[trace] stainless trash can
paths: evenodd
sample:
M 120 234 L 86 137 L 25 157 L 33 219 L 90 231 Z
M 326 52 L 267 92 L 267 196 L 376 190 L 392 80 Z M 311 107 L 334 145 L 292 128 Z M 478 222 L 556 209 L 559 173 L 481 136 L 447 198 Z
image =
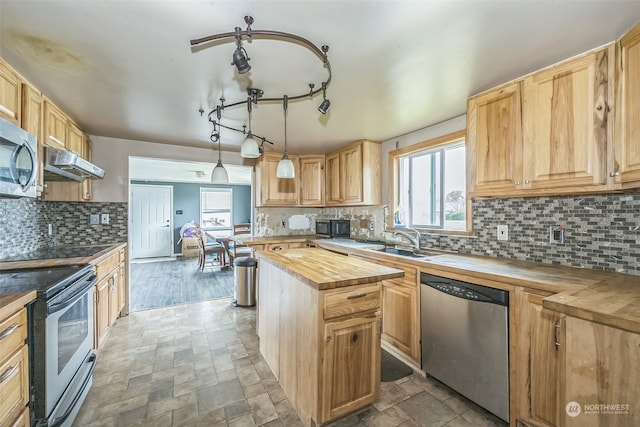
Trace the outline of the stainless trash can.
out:
M 234 276 L 235 280 L 234 297 L 233 305 L 236 306 L 248 307 L 255 306 L 256 302 L 256 277 L 257 259 L 249 257 L 239 257 L 234 262 Z

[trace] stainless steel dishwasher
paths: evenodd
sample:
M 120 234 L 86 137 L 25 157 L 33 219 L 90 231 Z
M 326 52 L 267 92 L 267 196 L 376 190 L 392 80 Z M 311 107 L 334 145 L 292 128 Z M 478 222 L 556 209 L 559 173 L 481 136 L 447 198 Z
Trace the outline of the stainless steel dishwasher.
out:
M 423 273 L 421 273 L 421 318 L 422 340 L 422 368 L 425 372 L 504 420 L 509 421 L 508 310 L 508 292 Z

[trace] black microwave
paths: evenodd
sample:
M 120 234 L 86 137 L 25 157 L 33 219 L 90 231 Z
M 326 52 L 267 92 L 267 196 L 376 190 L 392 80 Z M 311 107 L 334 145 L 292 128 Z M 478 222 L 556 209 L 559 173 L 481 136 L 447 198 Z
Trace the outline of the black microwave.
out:
M 316 223 L 316 235 L 323 236 L 333 238 L 350 238 L 350 220 L 317 220 Z

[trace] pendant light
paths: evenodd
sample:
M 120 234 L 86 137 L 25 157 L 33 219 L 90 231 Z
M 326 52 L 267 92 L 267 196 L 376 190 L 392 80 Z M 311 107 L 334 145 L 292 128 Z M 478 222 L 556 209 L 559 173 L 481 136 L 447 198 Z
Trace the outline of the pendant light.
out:
M 287 117 L 288 97 L 286 94 L 283 98 L 284 124 L 284 140 L 285 140 L 283 157 L 279 162 L 277 168 L 276 174 L 277 178 L 295 178 L 295 169 L 292 161 L 288 158 L 287 149 Z
M 217 163 L 212 172 L 211 177 L 211 183 L 216 184 L 228 184 L 229 180 L 228 178 L 228 174 L 221 161 L 220 131 L 216 131 L 214 125 L 214 130 L 212 134 L 210 139 L 214 142 L 218 141 L 218 153 L 219 155 Z
M 247 105 L 249 116 L 249 128 L 247 136 L 241 145 L 241 157 L 246 158 L 256 158 L 260 157 L 260 153 L 259 144 L 253 136 L 251 128 L 251 120 L 252 102 L 251 98 L 247 98 Z

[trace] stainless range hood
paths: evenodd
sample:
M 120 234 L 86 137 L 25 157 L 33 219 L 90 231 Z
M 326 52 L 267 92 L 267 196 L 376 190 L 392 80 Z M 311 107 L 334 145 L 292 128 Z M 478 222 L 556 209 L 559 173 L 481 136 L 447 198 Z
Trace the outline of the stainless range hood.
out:
M 69 151 L 49 147 L 45 147 L 45 152 L 44 173 L 45 180 L 50 180 L 54 181 L 67 180 L 82 181 L 86 179 L 102 179 L 105 173 L 104 170 L 79 156 Z

